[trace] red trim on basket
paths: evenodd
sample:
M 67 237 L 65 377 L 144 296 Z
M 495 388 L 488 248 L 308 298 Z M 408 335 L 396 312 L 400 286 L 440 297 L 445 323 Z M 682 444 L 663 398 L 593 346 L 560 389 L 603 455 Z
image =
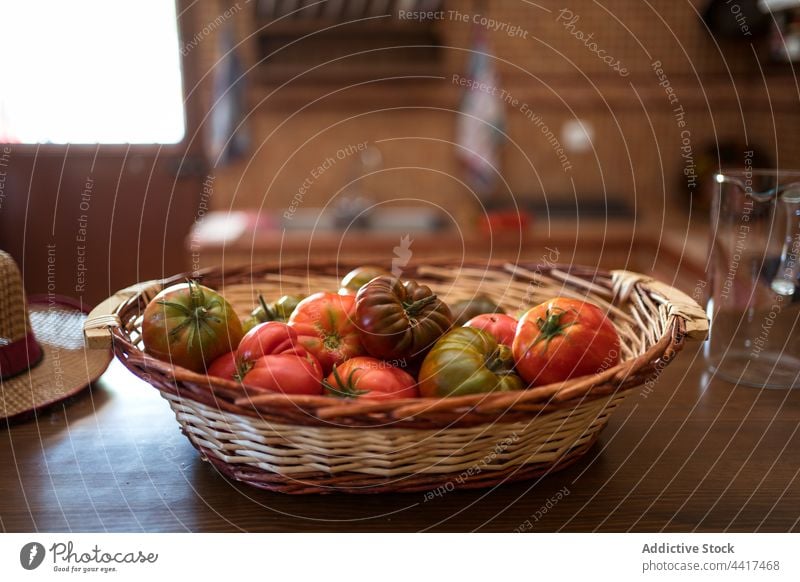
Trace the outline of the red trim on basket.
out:
M 43 353 L 41 348 L 35 338 L 32 331 L 21 339 L 5 345 L 0 345 L 0 379 L 8 379 L 30 369 L 41 360 Z

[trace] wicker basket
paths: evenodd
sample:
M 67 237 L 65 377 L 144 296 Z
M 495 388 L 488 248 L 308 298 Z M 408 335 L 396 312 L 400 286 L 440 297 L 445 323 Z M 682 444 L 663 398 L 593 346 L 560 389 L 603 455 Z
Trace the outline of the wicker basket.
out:
M 652 380 L 679 352 L 686 337 L 703 340 L 707 332 L 707 318 L 699 306 L 684 293 L 640 274 L 624 271 L 607 272 L 572 266 L 541 267 L 531 264 L 463 264 L 456 268 L 442 262 L 407 266 L 402 275 L 427 284 L 448 303 L 481 291 L 513 313 L 554 296 L 585 298 L 605 308 L 621 337 L 622 363 L 595 375 L 521 391 L 437 399 L 424 398 L 379 402 L 344 400 L 335 397 L 274 394 L 249 397 L 237 382 L 206 377 L 143 354 L 141 340 L 141 316 L 148 301 L 164 287 L 184 279 L 183 275 L 166 280 L 146 282 L 119 292 L 97 307 L 86 322 L 85 334 L 90 346 L 108 345 L 112 338 L 115 353 L 128 369 L 157 388 L 170 404 L 185 434 L 204 457 L 228 477 L 262 488 L 289 493 L 417 491 L 477 487 L 540 476 L 571 464 L 591 447 L 614 409 L 635 386 Z M 267 296 L 337 289 L 340 276 L 357 264 L 337 263 L 204 271 L 198 280 L 222 292 L 243 317 L 253 307 L 259 292 Z

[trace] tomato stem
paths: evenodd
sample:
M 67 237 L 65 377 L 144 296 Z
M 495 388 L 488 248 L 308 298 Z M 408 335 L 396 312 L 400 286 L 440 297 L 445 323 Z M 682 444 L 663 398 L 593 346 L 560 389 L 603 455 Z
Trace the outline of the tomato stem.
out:
M 238 357 L 237 357 L 235 361 L 235 372 L 233 376 L 236 381 L 243 382 L 246 374 L 252 369 L 254 365 L 253 363 Z
M 513 372 L 513 357 L 509 348 L 503 344 L 499 344 L 485 359 L 485 365 L 487 369 L 496 374 L 508 374 Z
M 350 373 L 346 381 L 343 380 L 339 374 L 336 366 L 334 365 L 332 372 L 335 382 L 339 386 L 334 386 L 325 379 L 321 380 L 324 387 L 335 395 L 341 397 L 347 397 L 354 398 L 369 392 L 368 390 L 359 390 L 355 385 L 355 381 L 354 374 L 362 368 L 354 368 Z
M 574 321 L 567 323 L 562 323 L 561 319 L 568 311 L 557 307 L 547 308 L 544 320 L 541 316 L 536 322 L 539 329 L 539 335 L 530 347 L 532 348 L 544 340 L 545 344 L 544 352 L 546 352 L 551 341 L 556 337 L 561 335 L 565 335 L 565 330 L 578 322 Z M 569 310 L 578 313 L 573 307 Z
M 158 304 L 176 311 L 182 315 L 185 319 L 173 327 L 169 332 L 171 341 L 179 337 L 186 327 L 190 328 L 187 340 L 187 345 L 192 346 L 195 340 L 201 341 L 199 337 L 202 331 L 213 337 L 217 334 L 210 324 L 209 320 L 220 323 L 222 319 L 210 313 L 210 308 L 220 306 L 219 300 L 205 301 L 205 294 L 202 287 L 195 280 L 187 279 L 190 304 L 189 306 L 173 301 L 159 299 Z
M 409 304 L 404 302 L 403 306 L 408 316 L 413 317 L 419 314 L 424 308 L 437 300 L 437 295 L 429 295 L 413 302 Z
M 258 297 L 258 301 L 260 305 L 263 310 L 265 319 L 261 321 L 274 321 L 277 319 L 275 313 L 272 308 L 268 305 L 262 295 L 259 292 Z

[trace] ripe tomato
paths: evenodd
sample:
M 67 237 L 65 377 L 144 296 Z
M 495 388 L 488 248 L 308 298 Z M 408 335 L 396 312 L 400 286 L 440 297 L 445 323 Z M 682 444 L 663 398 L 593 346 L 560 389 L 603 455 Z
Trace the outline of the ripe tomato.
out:
M 361 287 L 373 279 L 380 276 L 387 276 L 392 274 L 382 267 L 374 266 L 362 266 L 351 271 L 341 280 L 339 292 L 341 295 L 351 294 L 355 295 Z
M 510 348 L 497 342 L 488 332 L 468 327 L 459 327 L 449 332 L 438 341 L 427 355 L 422 365 L 419 376 L 419 387 L 421 395 L 430 397 L 459 396 L 486 392 L 519 390 L 523 388 L 523 383 L 514 371 L 514 362 Z
M 215 359 L 210 365 L 207 370 L 207 375 L 232 380 L 238 379 L 238 374 L 240 370 L 237 354 L 234 350 L 233 352 L 229 352 Z
M 433 344 L 450 328 L 452 321 L 450 309 L 427 286 L 418 284 L 414 281 L 403 281 L 391 276 L 384 276 L 372 280 L 360 289 L 356 297 L 355 316 L 364 347 L 370 355 L 382 359 L 422 357 Z
M 300 346 L 298 335 L 295 330 L 285 323 L 277 322 L 267 322 L 258 325 L 248 332 L 241 341 L 237 350 L 238 357 L 244 362 L 253 362 L 262 356 L 289 352 L 297 353 L 298 348 L 302 350 L 302 354 L 306 353 Z
M 256 360 L 253 366 L 243 377 L 242 381 L 246 386 L 259 388 L 269 391 L 289 394 L 322 395 L 322 372 L 319 364 L 315 358 L 309 354 L 301 355 L 290 353 L 280 353 L 282 354 L 266 355 Z
M 516 331 L 517 321 L 513 317 L 500 313 L 494 314 L 485 314 L 479 315 L 469 320 L 464 326 L 484 330 L 491 334 L 498 342 L 511 348 Z
M 350 295 L 320 292 L 310 296 L 299 303 L 290 318 L 288 323 L 297 333 L 301 345 L 318 360 L 325 374 L 330 373 L 334 365 L 363 353 L 363 347 L 353 317 L 355 298 Z
M 144 312 L 142 327 L 142 337 L 146 352 L 162 360 L 203 374 L 208 364 L 224 353 L 235 350 L 243 336 L 242 326 L 231 305 L 220 295 L 213 290 L 194 281 L 190 281 L 165 288 L 148 304 Z
M 619 337 L 613 325 L 600 308 L 590 303 L 566 298 L 555 298 L 530 309 L 519 321 L 513 345 L 513 351 L 519 374 L 532 385 L 541 385 L 560 382 L 575 377 L 598 373 L 619 363 L 620 345 Z
M 415 379 L 408 373 L 384 361 L 369 357 L 355 357 L 335 367 L 324 383 L 327 392 L 332 395 L 343 397 L 357 397 L 383 401 L 404 398 L 411 398 L 419 396 Z
M 267 355 L 286 354 L 292 354 L 304 356 L 308 353 L 300 344 L 296 332 L 285 323 L 275 322 L 267 322 L 258 325 L 245 334 L 236 351 L 225 354 L 215 360 L 208 369 L 208 374 L 229 379 L 241 380 L 244 376 L 254 365 L 256 360 Z
M 322 394 L 322 372 L 319 363 L 301 346 L 296 332 L 286 324 L 278 322 L 266 322 L 257 326 L 245 335 L 237 351 L 226 354 L 214 361 L 209 368 L 208 374 L 228 379 L 238 380 L 248 386 L 275 392 L 282 392 L 288 394 Z

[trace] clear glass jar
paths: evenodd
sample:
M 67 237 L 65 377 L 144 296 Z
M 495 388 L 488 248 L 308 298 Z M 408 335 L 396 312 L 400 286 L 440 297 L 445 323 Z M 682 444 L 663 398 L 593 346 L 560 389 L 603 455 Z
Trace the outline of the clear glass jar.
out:
M 800 265 L 800 171 L 756 170 L 747 168 L 722 172 L 716 175 L 717 189 L 712 210 L 711 238 L 708 266 L 709 292 L 706 308 L 710 323 L 710 335 L 705 347 L 705 358 L 716 375 L 735 383 L 759 387 L 780 388 L 800 387 Z

